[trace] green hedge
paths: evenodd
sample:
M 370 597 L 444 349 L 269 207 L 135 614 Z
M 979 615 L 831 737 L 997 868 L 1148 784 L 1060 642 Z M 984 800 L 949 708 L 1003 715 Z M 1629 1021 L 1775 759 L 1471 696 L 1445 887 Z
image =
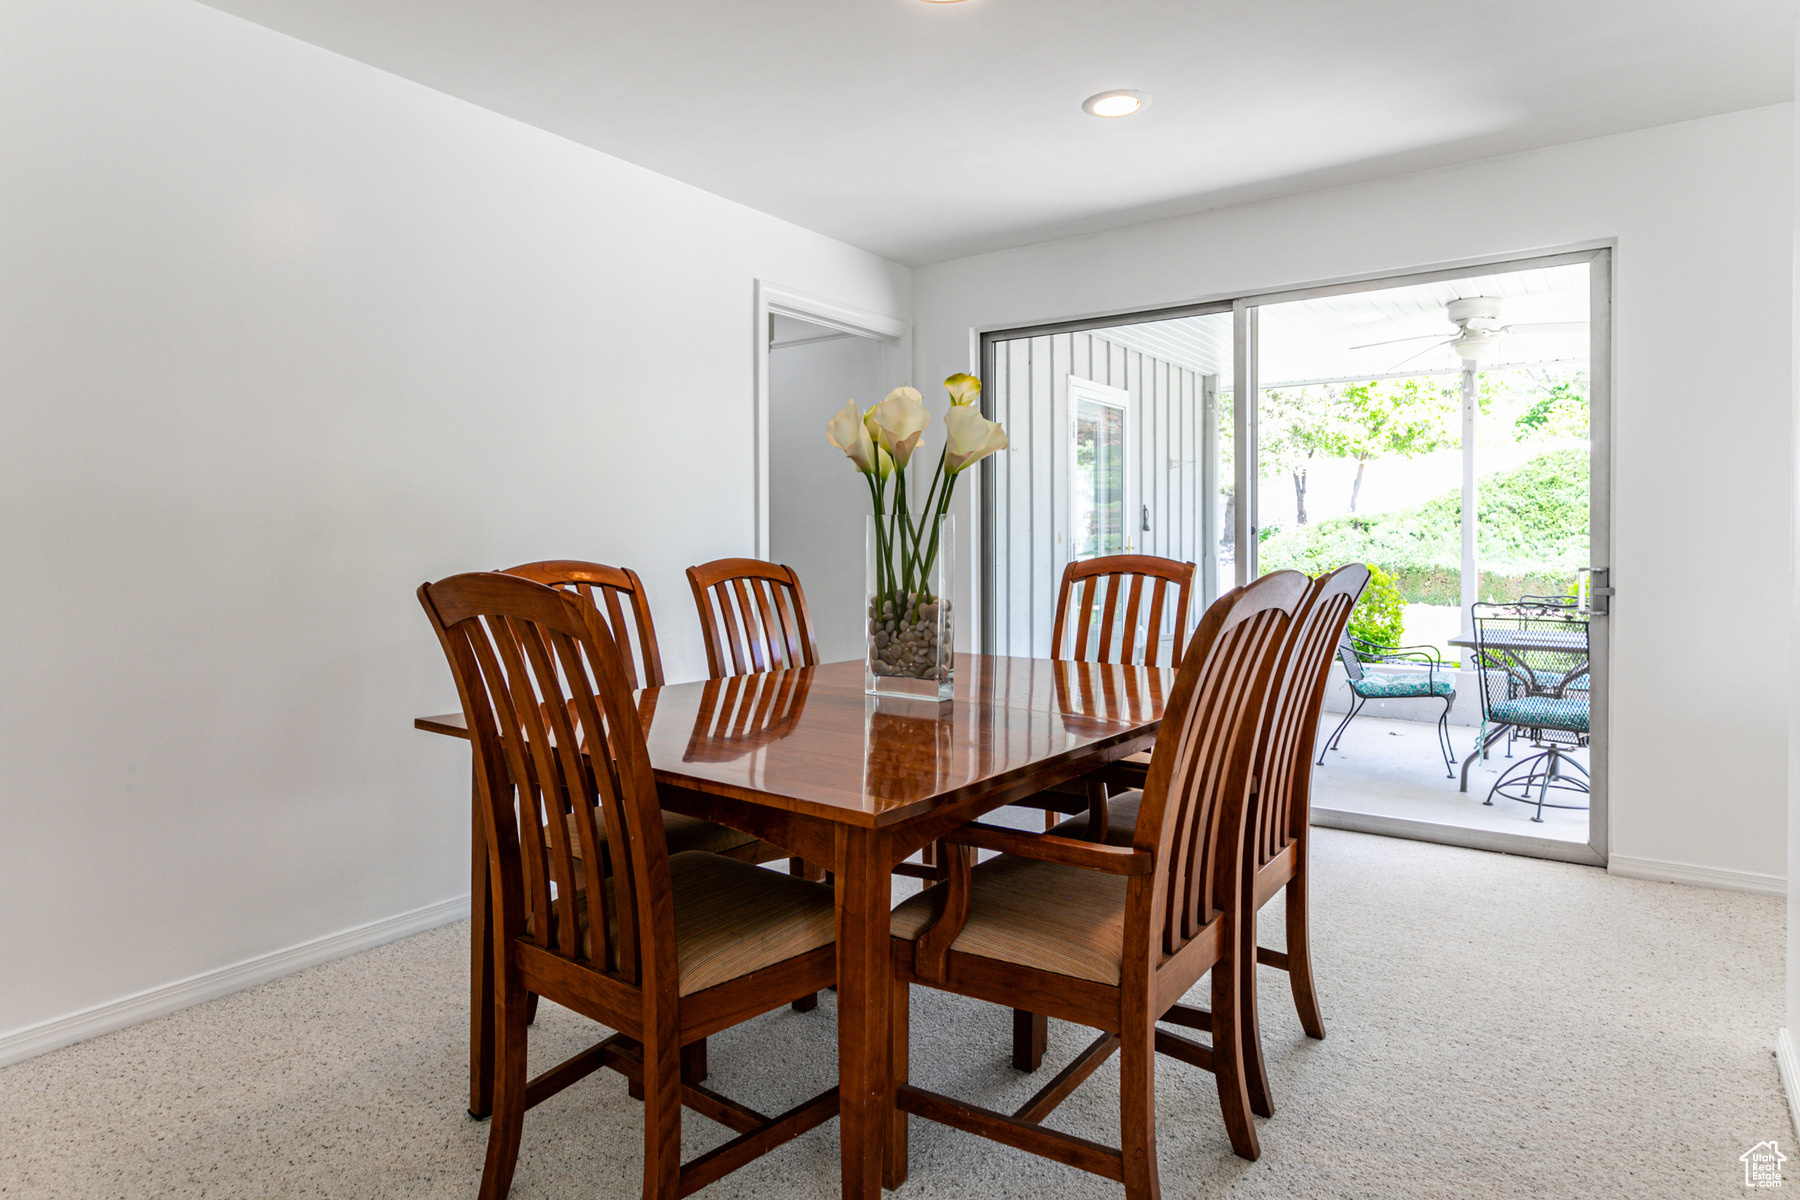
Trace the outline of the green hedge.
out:
M 1369 564 L 1370 578 L 1347 623 L 1347 633 L 1364 641 L 1389 647 L 1402 645 L 1404 636 L 1404 617 L 1402 597 L 1392 577 L 1377 565 Z
M 1588 562 L 1588 455 L 1581 449 L 1563 449 L 1544 454 L 1512 470 L 1491 474 L 1479 480 L 1478 553 L 1481 567 L 1480 596 L 1508 599 L 1523 594 L 1564 594 L 1577 569 Z M 1259 566 L 1264 571 L 1293 567 L 1316 576 L 1346 562 L 1361 561 L 1384 566 L 1407 603 L 1459 605 L 1461 497 L 1458 490 L 1409 509 L 1339 518 L 1274 533 L 1259 545 Z

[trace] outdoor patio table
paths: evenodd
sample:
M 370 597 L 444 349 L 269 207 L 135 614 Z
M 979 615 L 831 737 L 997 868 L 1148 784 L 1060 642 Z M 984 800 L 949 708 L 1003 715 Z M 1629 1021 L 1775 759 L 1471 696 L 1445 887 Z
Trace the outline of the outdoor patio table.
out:
M 1487 646 L 1494 649 L 1513 651 L 1538 650 L 1578 650 L 1585 653 L 1588 645 L 1585 628 L 1587 621 L 1573 622 L 1583 630 L 1580 634 L 1566 635 L 1539 630 L 1498 630 L 1490 632 L 1486 639 Z M 1447 640 L 1449 646 L 1472 650 L 1477 648 L 1476 635 L 1471 631 L 1464 631 Z
M 953 702 L 865 696 L 862 662 L 851 662 L 643 689 L 637 696 L 664 807 L 754 834 L 836 872 L 840 1124 L 843 1197 L 874 1200 L 881 1195 L 886 1122 L 892 1097 L 885 1065 L 890 993 L 891 872 L 905 858 L 979 815 L 1151 747 L 1175 674 L 1169 669 L 958 654 Z M 471 1113 L 484 1116 L 491 1109 L 493 997 L 486 854 L 479 822 L 473 822 L 472 880 Z M 418 729 L 466 737 L 463 715 L 419 717 Z

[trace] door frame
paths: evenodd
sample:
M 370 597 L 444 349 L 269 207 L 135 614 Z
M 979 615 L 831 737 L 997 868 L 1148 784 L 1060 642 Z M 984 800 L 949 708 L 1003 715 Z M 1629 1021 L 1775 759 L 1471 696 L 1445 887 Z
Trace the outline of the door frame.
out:
M 1616 239 L 1606 238 L 1538 250 L 1479 256 L 1425 266 L 1340 277 L 1302 285 L 1216 296 L 1177 305 L 1109 313 L 1030 325 L 973 331 L 983 380 L 993 377 L 995 343 L 1045 334 L 1084 331 L 1229 311 L 1233 314 L 1233 369 L 1236 572 L 1239 585 L 1255 578 L 1257 548 L 1255 406 L 1243 400 L 1256 394 L 1257 309 L 1268 304 L 1462 278 L 1474 274 L 1497 274 L 1579 263 L 1589 264 L 1590 566 L 1616 588 L 1619 579 L 1612 571 L 1613 381 L 1613 310 Z M 1589 838 L 1581 843 L 1319 808 L 1312 810 L 1317 825 L 1605 867 L 1610 851 L 1611 645 L 1608 604 L 1597 605 L 1590 627 L 1590 657 L 1595 669 L 1591 707 Z M 984 548 L 978 561 L 980 647 L 992 645 L 991 578 L 995 565 Z M 994 515 L 992 464 L 983 463 L 980 493 L 982 516 L 976 523 L 981 548 L 993 544 L 985 525 Z M 983 394 L 984 415 L 994 417 Z
M 772 283 L 760 278 L 753 280 L 753 444 L 754 557 L 767 559 L 770 552 L 770 399 L 769 366 L 771 318 L 776 315 L 787 316 L 879 342 L 883 348 L 883 375 L 898 382 L 911 379 L 913 332 L 910 322 Z
M 1070 373 L 1066 380 L 1069 418 L 1068 441 L 1060 450 L 1069 457 L 1069 477 L 1073 480 L 1076 426 L 1075 405 L 1082 400 L 1117 409 L 1123 414 L 1123 490 L 1121 518 L 1125 525 L 1124 553 L 1134 553 L 1133 544 L 1142 540 L 1139 534 L 1141 494 L 1135 453 L 1137 430 L 1135 406 L 1129 390 L 1104 384 Z M 1075 560 L 1071 510 L 1068 514 L 1071 534 L 1064 558 L 1064 565 Z M 1071 486 L 1069 499 L 1073 502 L 1075 489 Z

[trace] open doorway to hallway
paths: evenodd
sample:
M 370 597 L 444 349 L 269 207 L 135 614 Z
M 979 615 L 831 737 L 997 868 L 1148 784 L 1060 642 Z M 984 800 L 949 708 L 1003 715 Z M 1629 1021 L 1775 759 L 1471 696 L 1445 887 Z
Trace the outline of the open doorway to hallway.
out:
M 824 662 L 863 657 L 864 549 L 865 524 L 862 510 L 851 504 L 820 504 L 819 496 L 840 494 L 844 487 L 843 457 L 830 452 L 824 436 L 828 420 L 852 397 L 864 409 L 885 395 L 886 345 L 883 341 L 783 315 L 769 317 L 769 558 L 793 567 L 802 579 Z

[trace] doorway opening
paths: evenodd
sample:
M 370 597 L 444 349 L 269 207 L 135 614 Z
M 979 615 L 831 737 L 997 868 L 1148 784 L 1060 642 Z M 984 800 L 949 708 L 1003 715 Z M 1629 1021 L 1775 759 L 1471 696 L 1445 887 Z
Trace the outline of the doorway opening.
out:
M 836 494 L 844 488 L 844 463 L 825 443 L 825 425 L 850 397 L 865 409 L 886 394 L 886 343 L 878 339 L 776 313 L 769 318 L 768 362 L 769 502 L 769 559 L 793 567 L 804 582 L 810 611 L 825 662 L 859 658 L 863 655 L 864 525 L 859 509 L 844 505 L 820 505 L 819 496 Z

